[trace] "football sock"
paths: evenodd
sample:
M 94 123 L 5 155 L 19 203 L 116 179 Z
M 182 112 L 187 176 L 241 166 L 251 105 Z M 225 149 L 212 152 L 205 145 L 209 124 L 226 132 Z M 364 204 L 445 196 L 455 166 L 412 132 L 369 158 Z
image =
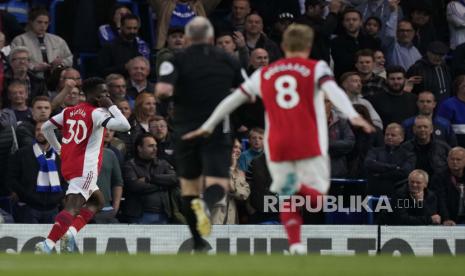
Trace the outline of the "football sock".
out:
M 81 207 L 79 214 L 75 217 L 71 226 L 70 225 L 70 230 L 75 236 L 77 232 L 78 232 L 93 218 L 94 214 L 90 209 L 83 207 L 82 209 Z
M 182 210 L 183 214 L 185 217 L 187 222 L 194 241 L 194 247 L 201 246 L 199 245 L 204 243 L 203 242 L 201 237 L 197 229 L 197 221 L 196 216 L 194 212 L 191 207 L 191 201 L 195 199 L 198 199 L 198 196 L 183 196 L 182 199 Z
M 310 197 L 310 205 L 312 208 L 316 208 L 317 204 L 317 198 L 322 195 L 319 191 L 306 185 L 302 183 L 298 192 L 296 193 L 299 195 L 306 197 Z
M 295 244 L 296 243 L 300 243 L 301 240 L 300 237 L 302 221 L 302 217 L 300 213 L 300 209 L 298 208 L 293 209 L 289 201 L 285 201 L 283 204 L 284 209 L 280 214 L 280 219 L 282 224 L 287 232 L 289 245 Z
M 205 189 L 203 196 L 203 200 L 204 200 L 207 206 L 210 211 L 212 210 L 215 204 L 223 198 L 225 194 L 225 190 L 221 185 L 217 184 L 213 184 Z
M 46 241 L 48 246 L 52 245 L 51 248 L 55 245 L 50 242 L 51 240 L 54 244 L 55 243 L 64 235 L 73 222 L 73 218 L 74 218 L 72 214 L 65 210 L 62 210 L 55 218 L 55 223 L 52 228 L 48 236 L 48 241 Z

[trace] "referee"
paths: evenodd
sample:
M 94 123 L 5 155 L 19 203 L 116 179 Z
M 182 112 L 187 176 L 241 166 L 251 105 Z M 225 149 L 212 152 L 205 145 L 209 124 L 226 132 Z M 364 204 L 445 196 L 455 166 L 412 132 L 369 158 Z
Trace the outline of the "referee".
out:
M 173 96 L 175 113 L 173 121 L 175 145 L 175 156 L 177 173 L 181 183 L 182 208 L 194 240 L 194 251 L 201 251 L 205 249 L 205 244 L 201 237 L 210 234 L 211 226 L 205 205 L 211 210 L 216 203 L 223 198 L 229 187 L 229 173 L 232 145 L 232 140 L 228 117 L 216 129 L 210 137 L 187 141 L 181 140 L 182 135 L 198 128 L 208 118 L 215 108 L 224 98 L 230 94 L 231 89 L 237 87 L 242 81 L 239 62 L 222 50 L 213 46 L 214 36 L 213 28 L 209 20 L 204 17 L 195 17 L 185 26 L 185 37 L 189 47 L 182 52 L 176 53 L 171 60 L 163 62 L 160 66 L 160 77 L 156 87 L 155 96 L 159 99 Z M 203 193 L 203 200 L 199 198 L 202 191 L 204 182 L 206 187 Z

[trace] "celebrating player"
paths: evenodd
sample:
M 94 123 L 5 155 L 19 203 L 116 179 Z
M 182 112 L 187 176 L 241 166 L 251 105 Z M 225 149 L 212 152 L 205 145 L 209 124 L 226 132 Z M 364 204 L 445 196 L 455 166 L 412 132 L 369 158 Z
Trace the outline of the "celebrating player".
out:
M 130 130 L 130 124 L 117 107 L 110 100 L 108 90 L 104 80 L 99 78 L 89 78 L 83 82 L 82 88 L 86 96 L 86 101 L 76 106 L 66 108 L 59 114 L 54 116 L 42 126 L 45 137 L 56 152 L 61 154 L 62 164 L 62 174 L 69 184 L 65 199 L 64 208 L 55 218 L 55 222 L 46 240 L 36 244 L 36 253 L 51 253 L 57 241 L 61 238 L 60 248 L 62 252 L 73 252 L 75 245 L 75 237 L 78 231 L 85 226 L 102 207 L 104 202 L 103 194 L 99 190 L 96 184 L 102 161 L 103 140 L 105 128 L 123 132 Z M 55 128 L 61 128 L 63 137 L 61 146 L 54 133 Z
M 311 28 L 304 25 L 295 24 L 288 27 L 283 36 L 282 47 L 285 53 L 286 58 L 258 70 L 237 89 L 220 103 L 207 121 L 198 129 L 183 136 L 184 139 L 191 139 L 196 137 L 209 135 L 217 124 L 228 114 L 247 101 L 253 101 L 257 95 L 263 99 L 266 112 L 266 119 L 265 148 L 268 164 L 273 181 L 271 190 L 283 196 L 290 196 L 296 194 L 313 198 L 326 194 L 329 188 L 329 181 L 330 173 L 328 151 L 328 134 L 324 102 L 325 94 L 331 102 L 349 118 L 352 125 L 360 127 L 367 132 L 372 132 L 373 128 L 355 111 L 345 93 L 334 81 L 332 72 L 325 62 L 307 59 L 311 50 L 314 34 Z M 302 222 L 302 218 L 298 210 L 292 209 L 280 213 L 281 221 L 287 231 L 291 254 L 305 254 L 306 248 L 300 243 L 300 230 Z

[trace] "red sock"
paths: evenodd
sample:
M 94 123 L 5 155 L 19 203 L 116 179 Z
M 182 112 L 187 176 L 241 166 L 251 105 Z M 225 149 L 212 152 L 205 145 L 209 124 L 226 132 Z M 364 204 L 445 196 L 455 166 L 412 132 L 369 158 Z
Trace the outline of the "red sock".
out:
M 79 231 L 93 218 L 94 214 L 91 210 L 88 209 L 83 207 L 83 208 L 80 209 L 80 212 L 74 219 L 71 226 L 75 228 L 77 232 Z
M 62 210 L 55 218 L 55 223 L 52 228 L 48 236 L 48 239 L 53 240 L 51 241 L 57 242 L 66 232 L 71 225 L 73 221 L 74 216 L 65 210 Z
M 280 212 L 280 219 L 287 233 L 288 237 L 289 245 L 295 244 L 296 243 L 300 243 L 301 240 L 300 237 L 302 221 L 302 218 L 300 214 L 300 210 L 298 209 L 293 212 L 291 206 L 290 207 L 290 202 L 286 201 L 283 205 L 284 208 L 290 210 L 285 212 Z
M 302 183 L 300 186 L 300 188 L 297 193 L 298 194 L 305 197 L 309 196 L 310 198 L 310 204 L 312 208 L 316 208 L 317 204 L 317 198 L 323 194 L 319 192 L 319 191 L 313 188 Z

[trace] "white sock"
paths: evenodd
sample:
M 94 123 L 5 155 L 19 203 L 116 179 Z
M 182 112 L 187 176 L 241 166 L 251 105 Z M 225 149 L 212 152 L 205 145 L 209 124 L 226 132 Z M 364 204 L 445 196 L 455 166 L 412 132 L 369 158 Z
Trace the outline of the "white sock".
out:
M 75 227 L 71 226 L 72 227 L 69 227 L 68 231 L 74 236 L 72 237 L 76 237 L 77 233 L 77 231 Z
M 54 248 L 56 243 L 53 241 L 47 238 L 45 241 L 45 245 L 46 244 L 48 248 L 52 249 Z

